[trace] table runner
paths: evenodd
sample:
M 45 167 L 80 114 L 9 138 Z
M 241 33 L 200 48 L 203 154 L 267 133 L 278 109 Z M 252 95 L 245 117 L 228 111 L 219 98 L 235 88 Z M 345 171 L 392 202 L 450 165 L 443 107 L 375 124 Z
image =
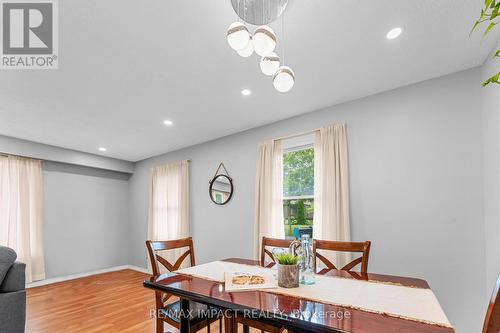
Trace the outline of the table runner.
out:
M 333 305 L 348 307 L 364 311 L 389 315 L 395 317 L 452 328 L 448 320 L 432 290 L 398 285 L 330 276 L 315 275 L 316 284 L 307 286 L 301 285 L 297 288 L 288 289 L 279 287 L 265 290 L 267 292 L 281 294 Z M 224 273 L 237 271 L 255 274 L 262 274 L 272 272 L 276 274 L 277 270 L 262 267 L 222 261 L 217 261 L 179 270 L 175 273 L 183 274 L 218 282 L 224 282 Z

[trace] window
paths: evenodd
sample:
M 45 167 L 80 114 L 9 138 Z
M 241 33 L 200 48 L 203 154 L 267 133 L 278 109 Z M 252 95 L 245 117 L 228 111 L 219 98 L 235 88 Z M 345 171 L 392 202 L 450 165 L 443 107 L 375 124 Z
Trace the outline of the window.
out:
M 185 238 L 189 235 L 189 168 L 188 161 L 184 160 L 156 167 L 152 169 L 151 178 L 151 186 L 148 231 L 148 238 L 154 240 Z
M 312 235 L 314 208 L 314 149 L 311 142 L 305 144 L 303 142 L 299 145 L 296 144 L 291 146 L 285 144 L 283 156 L 283 201 L 284 219 L 285 235 L 287 239 L 299 238 L 304 233 Z
M 220 192 L 215 192 L 214 195 L 215 201 L 220 204 L 223 202 L 223 194 Z

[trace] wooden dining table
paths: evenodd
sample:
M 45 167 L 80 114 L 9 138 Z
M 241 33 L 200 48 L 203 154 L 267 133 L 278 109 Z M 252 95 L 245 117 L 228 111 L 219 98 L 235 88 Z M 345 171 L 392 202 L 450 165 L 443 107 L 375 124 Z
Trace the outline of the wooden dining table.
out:
M 272 325 L 287 328 L 290 332 L 383 333 L 450 333 L 454 332 L 453 328 L 395 317 L 390 315 L 362 310 L 345 306 L 339 306 L 291 296 L 274 293 L 265 290 L 253 291 L 224 292 L 224 283 L 178 273 L 166 273 L 144 281 L 144 287 L 174 295 L 180 298 L 182 311 L 187 314 L 189 310 L 189 300 L 202 303 L 225 314 L 225 332 L 230 333 L 235 332 L 234 317 L 251 314 L 252 320 L 258 320 Z M 335 270 L 330 270 L 325 274 L 336 277 L 385 283 L 417 288 L 430 289 L 428 283 L 421 279 L 375 274 L 365 274 Z M 241 264 L 258 266 L 260 261 L 232 258 L 223 261 Z M 181 321 L 181 333 L 190 332 L 188 316 L 182 316 Z

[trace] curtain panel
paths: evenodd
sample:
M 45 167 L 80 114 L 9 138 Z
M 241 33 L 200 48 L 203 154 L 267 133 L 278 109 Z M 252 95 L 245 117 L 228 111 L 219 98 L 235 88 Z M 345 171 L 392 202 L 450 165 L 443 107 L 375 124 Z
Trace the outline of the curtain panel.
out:
M 27 283 L 45 278 L 45 270 L 43 244 L 42 206 L 43 202 L 42 186 L 42 161 L 12 156 L 0 156 L 0 244 L 11 248 L 15 250 L 20 261 L 26 264 L 26 279 Z
M 254 255 L 255 259 L 259 259 L 262 238 L 263 236 L 283 239 L 285 236 L 283 210 L 283 153 L 281 140 L 270 140 L 259 144 L 256 168 L 255 210 L 254 241 Z
M 150 185 L 148 227 L 148 240 L 171 240 L 189 237 L 190 232 L 189 228 L 190 220 L 189 165 L 188 160 L 184 160 L 153 168 L 151 172 Z M 170 261 L 179 256 L 182 249 L 177 250 L 166 251 L 161 254 Z
M 334 124 L 321 128 L 315 132 L 314 155 L 314 185 L 315 209 L 313 221 L 313 238 L 317 239 L 337 241 L 350 241 L 349 190 L 348 156 L 347 145 L 346 124 Z M 340 268 L 350 261 L 351 255 L 348 253 L 322 253 Z

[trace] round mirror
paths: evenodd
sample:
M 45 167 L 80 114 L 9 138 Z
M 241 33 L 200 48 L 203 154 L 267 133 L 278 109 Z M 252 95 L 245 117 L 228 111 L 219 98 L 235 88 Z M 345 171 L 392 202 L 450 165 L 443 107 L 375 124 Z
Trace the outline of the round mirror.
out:
M 223 174 L 219 174 L 214 177 L 210 182 L 209 193 L 211 200 L 215 203 L 219 205 L 223 205 L 227 203 L 231 199 L 233 192 L 233 186 L 232 179 L 228 176 Z

